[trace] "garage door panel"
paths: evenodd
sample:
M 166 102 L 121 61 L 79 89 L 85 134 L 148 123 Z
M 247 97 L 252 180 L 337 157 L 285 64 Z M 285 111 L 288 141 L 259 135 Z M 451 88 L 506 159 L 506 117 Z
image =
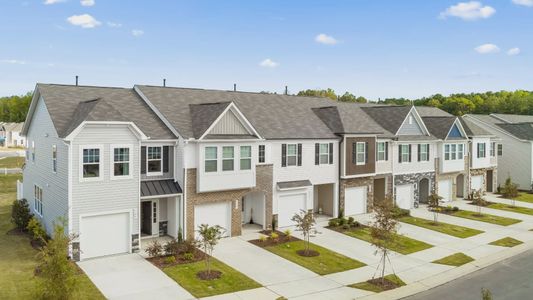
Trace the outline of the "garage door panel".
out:
M 348 216 L 353 215 L 362 214 L 366 213 L 367 207 L 367 187 L 365 186 L 363 187 L 354 187 L 345 189 L 345 209 L 344 213 Z
M 195 233 L 201 224 L 207 224 L 210 226 L 218 225 L 225 229 L 224 236 L 226 237 L 231 236 L 231 202 L 218 202 L 220 203 L 215 203 L 196 205 L 194 213 Z
M 404 209 L 410 209 L 413 207 L 414 199 L 414 192 L 413 194 L 414 189 L 413 185 L 400 185 L 396 186 L 396 205 L 401 208 Z
M 478 175 L 476 176 L 472 176 L 471 179 L 471 189 L 477 191 L 483 188 L 483 175 Z
M 451 179 L 446 179 L 448 180 L 440 180 L 438 183 L 438 194 L 443 198 L 442 201 L 447 202 L 448 202 L 452 201 L 452 183 Z
M 130 213 L 118 213 L 116 214 L 111 214 L 92 216 L 82 217 L 79 235 L 80 241 L 81 258 L 85 259 L 130 252 Z
M 295 223 L 290 219 L 296 214 L 300 214 L 302 210 L 306 211 L 307 194 L 303 193 L 301 194 L 283 195 L 278 197 L 278 226 L 283 227 L 295 225 Z

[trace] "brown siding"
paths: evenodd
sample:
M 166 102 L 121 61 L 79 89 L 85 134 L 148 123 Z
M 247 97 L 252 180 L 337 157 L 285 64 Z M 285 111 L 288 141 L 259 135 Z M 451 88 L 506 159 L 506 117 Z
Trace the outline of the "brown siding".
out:
M 345 147 L 346 151 L 346 176 L 354 175 L 375 173 L 375 159 L 376 151 L 375 149 L 376 145 L 376 141 L 375 137 L 351 137 L 346 139 Z M 368 148 L 367 150 L 368 154 L 368 162 L 364 165 L 356 165 L 353 161 L 353 149 L 355 142 L 368 142 Z

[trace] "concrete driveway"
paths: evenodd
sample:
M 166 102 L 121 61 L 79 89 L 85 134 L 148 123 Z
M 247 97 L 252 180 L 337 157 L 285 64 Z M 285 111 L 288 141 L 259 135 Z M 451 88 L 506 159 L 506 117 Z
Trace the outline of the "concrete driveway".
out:
M 192 295 L 156 267 L 137 254 L 128 254 L 124 255 L 107 257 L 89 260 L 77 263 L 89 277 L 106 298 L 111 299 L 195 299 Z

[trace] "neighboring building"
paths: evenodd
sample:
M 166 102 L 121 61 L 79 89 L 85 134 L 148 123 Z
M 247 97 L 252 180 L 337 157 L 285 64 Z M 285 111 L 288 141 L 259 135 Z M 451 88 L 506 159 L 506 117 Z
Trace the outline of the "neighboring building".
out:
M 490 135 L 498 137 L 497 146 L 492 139 L 487 147 L 487 152 L 493 165 L 498 163 L 498 174 L 493 174 L 495 181 L 493 189 L 504 184 L 506 179 L 511 176 L 513 182 L 517 183 L 520 190 L 531 190 L 533 182 L 533 116 L 525 115 L 513 115 L 499 114 L 481 115 L 469 114 L 464 116 L 464 120 L 470 122 Z
M 259 230 L 293 225 L 292 216 L 301 211 L 311 211 L 328 217 L 361 214 L 371 211 L 373 203 L 394 195 L 397 206 L 408 209 L 426 201 L 431 192 L 437 190 L 454 196 L 457 176 L 469 174 L 457 159 L 443 160 L 448 144 L 466 145 L 465 133 L 457 119 L 438 109 L 335 102 L 324 98 L 136 85 L 134 89 L 38 84 L 23 131 L 28 141 L 26 166 L 24 172 L 23 195 L 31 204 L 33 214 L 39 218 L 50 233 L 54 221 L 62 217 L 66 219 L 68 232 L 79 236 L 73 244 L 72 254 L 76 260 L 112 254 L 137 251 L 144 238 L 164 235 L 194 238 L 196 228 L 201 224 L 219 225 L 226 229 L 225 236 L 238 236 L 245 229 Z M 446 189 L 447 179 L 452 179 L 451 188 Z M 463 159 L 469 155 L 465 145 Z
M 25 143 L 25 137 L 21 136 L 21 131 L 23 127 L 23 123 L 4 123 L 0 122 L 0 147 L 24 147 Z

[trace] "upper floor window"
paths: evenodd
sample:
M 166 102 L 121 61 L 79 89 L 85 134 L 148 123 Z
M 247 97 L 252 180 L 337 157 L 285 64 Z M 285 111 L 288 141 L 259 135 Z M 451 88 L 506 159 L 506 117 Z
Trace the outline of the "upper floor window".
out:
M 222 171 L 233 171 L 234 169 L 234 147 L 232 146 L 226 146 L 221 150 L 223 150 L 222 157 Z
M 265 145 L 259 145 L 258 148 L 258 162 L 261 163 L 265 163 Z
M 205 150 L 205 158 L 204 162 L 205 172 L 217 172 L 217 147 L 206 147 Z
M 43 213 L 43 192 L 41 188 L 36 185 L 34 185 L 34 210 L 38 215 L 42 217 Z
M 495 153 L 496 149 L 494 148 L 496 148 L 496 144 L 495 142 L 491 142 L 490 147 L 490 155 L 491 157 L 495 157 L 496 156 Z
M 484 143 L 478 143 L 477 146 L 477 158 L 485 158 L 486 156 L 486 144 Z
M 406 162 L 410 162 L 411 160 L 411 145 L 409 144 L 402 144 L 400 145 L 399 146 L 399 162 L 401 163 Z
M 162 173 L 162 147 L 160 146 L 151 146 L 147 147 L 147 174 L 150 175 L 161 175 Z
M 33 163 L 34 161 L 35 163 L 35 143 L 36 142 L 32 141 L 31 158 Z
M 497 152 L 498 156 L 502 156 L 503 154 L 503 146 L 502 144 L 498 144 L 498 148 Z
M 282 144 L 281 146 L 282 150 L 281 157 L 281 165 L 282 167 L 291 166 L 301 166 L 302 164 L 302 144 Z
M 451 145 L 449 144 L 445 144 L 444 149 L 445 147 L 445 160 L 450 160 L 450 149 Z
M 296 166 L 297 164 L 297 153 L 298 155 L 297 149 L 297 145 L 295 144 L 287 144 L 287 158 L 286 156 L 287 162 L 287 166 Z
M 319 163 L 322 164 L 329 164 L 329 152 L 330 154 L 329 144 L 325 143 L 326 144 L 320 144 L 319 147 Z
M 418 160 L 421 161 L 429 161 L 429 144 L 419 144 L 418 149 L 419 151 L 418 156 Z
M 83 152 L 83 159 L 82 163 L 83 173 L 83 178 L 99 178 L 101 175 L 100 165 L 101 159 L 100 155 L 101 155 L 101 148 L 84 148 L 82 154 Z
M 445 144 L 444 147 L 445 151 L 444 152 L 444 159 L 447 160 L 462 160 L 464 157 L 464 145 L 462 144 Z
M 462 144 L 458 144 L 460 145 L 457 145 L 458 153 L 457 152 L 457 157 L 460 161 L 461 160 L 464 158 L 464 145 Z
M 456 160 L 457 158 L 457 146 L 456 144 L 452 144 L 451 147 L 451 158 L 452 160 Z
M 56 173 L 57 171 L 57 149 L 56 145 L 53 145 L 52 148 L 52 162 L 53 172 Z
M 113 177 L 127 177 L 131 175 L 130 168 L 130 147 L 117 147 L 113 149 Z
M 367 151 L 365 142 L 357 142 L 355 146 L 356 152 L 356 165 L 364 165 L 366 162 L 366 151 Z
M 377 145 L 377 161 L 384 161 L 388 160 L 388 142 L 378 142 Z
M 250 170 L 251 168 L 251 146 L 241 146 L 240 149 L 240 169 L 243 170 Z

